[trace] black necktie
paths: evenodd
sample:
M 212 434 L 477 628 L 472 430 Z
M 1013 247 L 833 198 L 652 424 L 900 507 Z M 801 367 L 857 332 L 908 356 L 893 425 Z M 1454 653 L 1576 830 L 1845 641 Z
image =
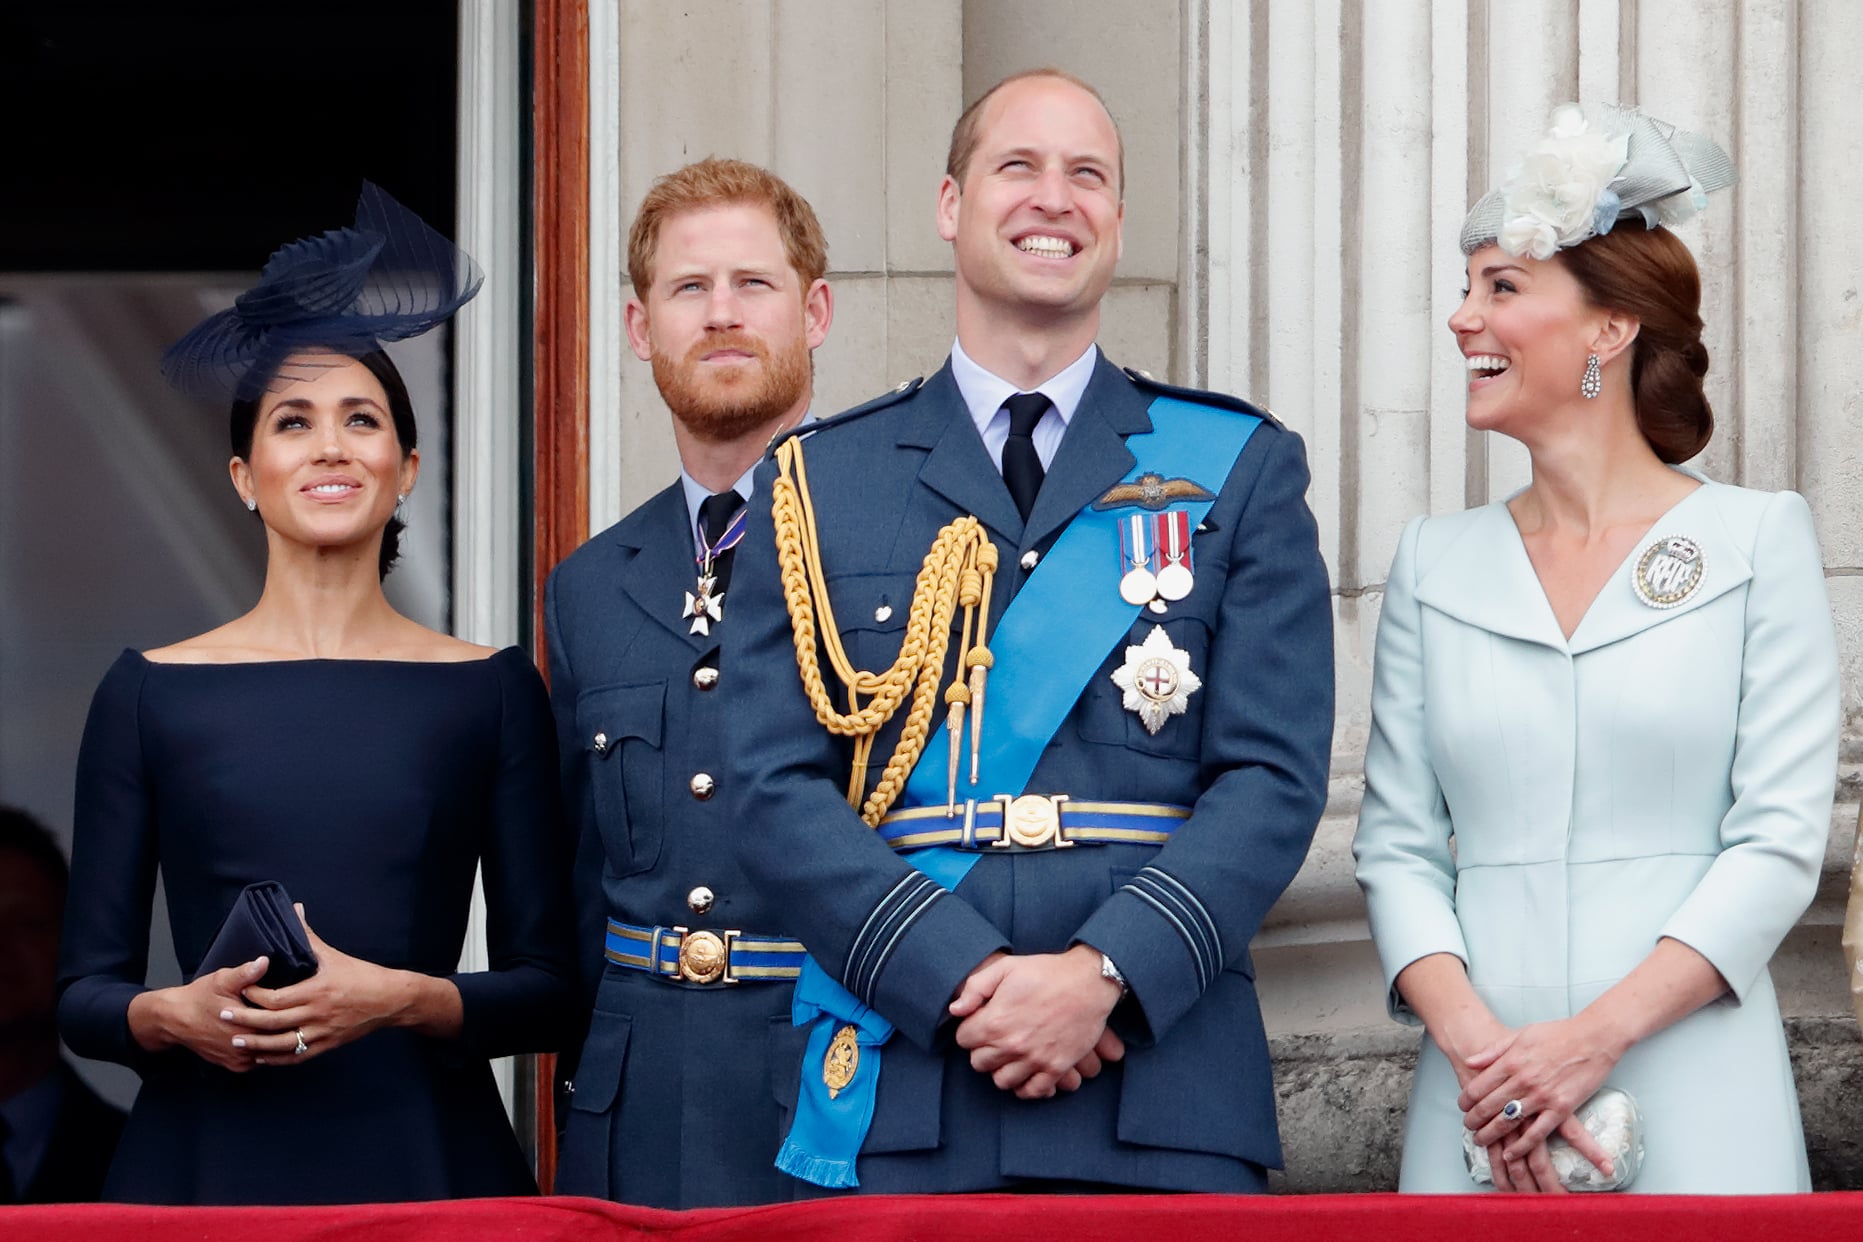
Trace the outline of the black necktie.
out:
M 710 495 L 700 504 L 699 519 L 707 548 L 715 548 L 724 537 L 730 524 L 746 502 L 734 489 L 729 491 Z M 734 551 L 734 546 L 715 552 L 710 570 L 714 579 L 713 595 L 722 595 L 728 585 Z
M 1013 394 L 1004 404 L 1010 415 L 1010 429 L 1002 450 L 1002 472 L 1004 480 L 1022 518 L 1026 522 L 1034 506 L 1045 472 L 1032 439 L 1033 430 L 1052 403 L 1038 392 Z

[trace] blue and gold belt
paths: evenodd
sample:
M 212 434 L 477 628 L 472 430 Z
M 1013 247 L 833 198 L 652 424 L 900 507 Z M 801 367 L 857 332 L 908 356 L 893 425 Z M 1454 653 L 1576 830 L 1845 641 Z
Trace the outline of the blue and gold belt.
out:
M 1081 844 L 1164 844 L 1190 814 L 1190 809 L 1176 805 L 1130 802 L 1073 801 L 1065 795 L 1026 795 L 966 801 L 951 815 L 942 805 L 895 810 L 883 818 L 878 829 L 883 840 L 899 853 L 940 846 L 975 851 L 1033 852 L 1061 849 Z
M 606 926 L 605 958 L 609 962 L 666 979 L 704 985 L 727 985 L 751 981 L 794 981 L 798 976 L 807 954 L 802 942 L 784 937 L 746 934 L 736 930 L 695 930 L 680 926 L 641 927 L 609 919 Z

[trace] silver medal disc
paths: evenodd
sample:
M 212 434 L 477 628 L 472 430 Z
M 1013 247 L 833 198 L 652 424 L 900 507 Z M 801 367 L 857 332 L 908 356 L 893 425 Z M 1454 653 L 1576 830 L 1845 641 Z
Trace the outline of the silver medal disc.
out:
M 1153 599 L 1158 593 L 1159 580 L 1149 569 L 1141 567 L 1128 571 L 1121 579 L 1119 589 L 1122 599 L 1129 604 L 1136 606 L 1144 605 Z
M 1175 602 L 1186 598 L 1192 591 L 1194 584 L 1192 571 L 1182 564 L 1174 562 L 1164 566 L 1156 575 L 1156 588 L 1158 595 L 1169 601 Z

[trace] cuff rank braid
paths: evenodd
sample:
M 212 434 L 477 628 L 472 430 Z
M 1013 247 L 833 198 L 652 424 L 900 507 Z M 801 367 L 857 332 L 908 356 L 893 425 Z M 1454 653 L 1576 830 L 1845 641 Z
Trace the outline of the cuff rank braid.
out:
M 1183 941 L 1195 964 L 1201 990 L 1207 990 L 1224 966 L 1224 952 L 1220 932 L 1208 910 L 1197 896 L 1178 879 L 1155 866 L 1145 866 L 1122 888 L 1155 909 L 1171 924 Z

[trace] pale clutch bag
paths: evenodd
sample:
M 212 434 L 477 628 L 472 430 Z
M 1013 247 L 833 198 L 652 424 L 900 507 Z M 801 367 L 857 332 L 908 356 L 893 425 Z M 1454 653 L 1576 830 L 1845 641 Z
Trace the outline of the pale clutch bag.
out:
M 1549 1158 L 1561 1184 L 1570 1191 L 1581 1192 L 1623 1190 L 1634 1180 L 1644 1155 L 1642 1118 L 1635 1099 L 1628 1092 L 1606 1085 L 1587 1099 L 1574 1114 L 1609 1155 L 1613 1165 L 1613 1174 L 1608 1177 L 1556 1133 L 1547 1142 Z M 1477 1185 L 1492 1186 L 1493 1178 L 1487 1149 L 1475 1145 L 1473 1133 L 1464 1129 L 1463 1140 L 1465 1159 L 1470 1177 Z

